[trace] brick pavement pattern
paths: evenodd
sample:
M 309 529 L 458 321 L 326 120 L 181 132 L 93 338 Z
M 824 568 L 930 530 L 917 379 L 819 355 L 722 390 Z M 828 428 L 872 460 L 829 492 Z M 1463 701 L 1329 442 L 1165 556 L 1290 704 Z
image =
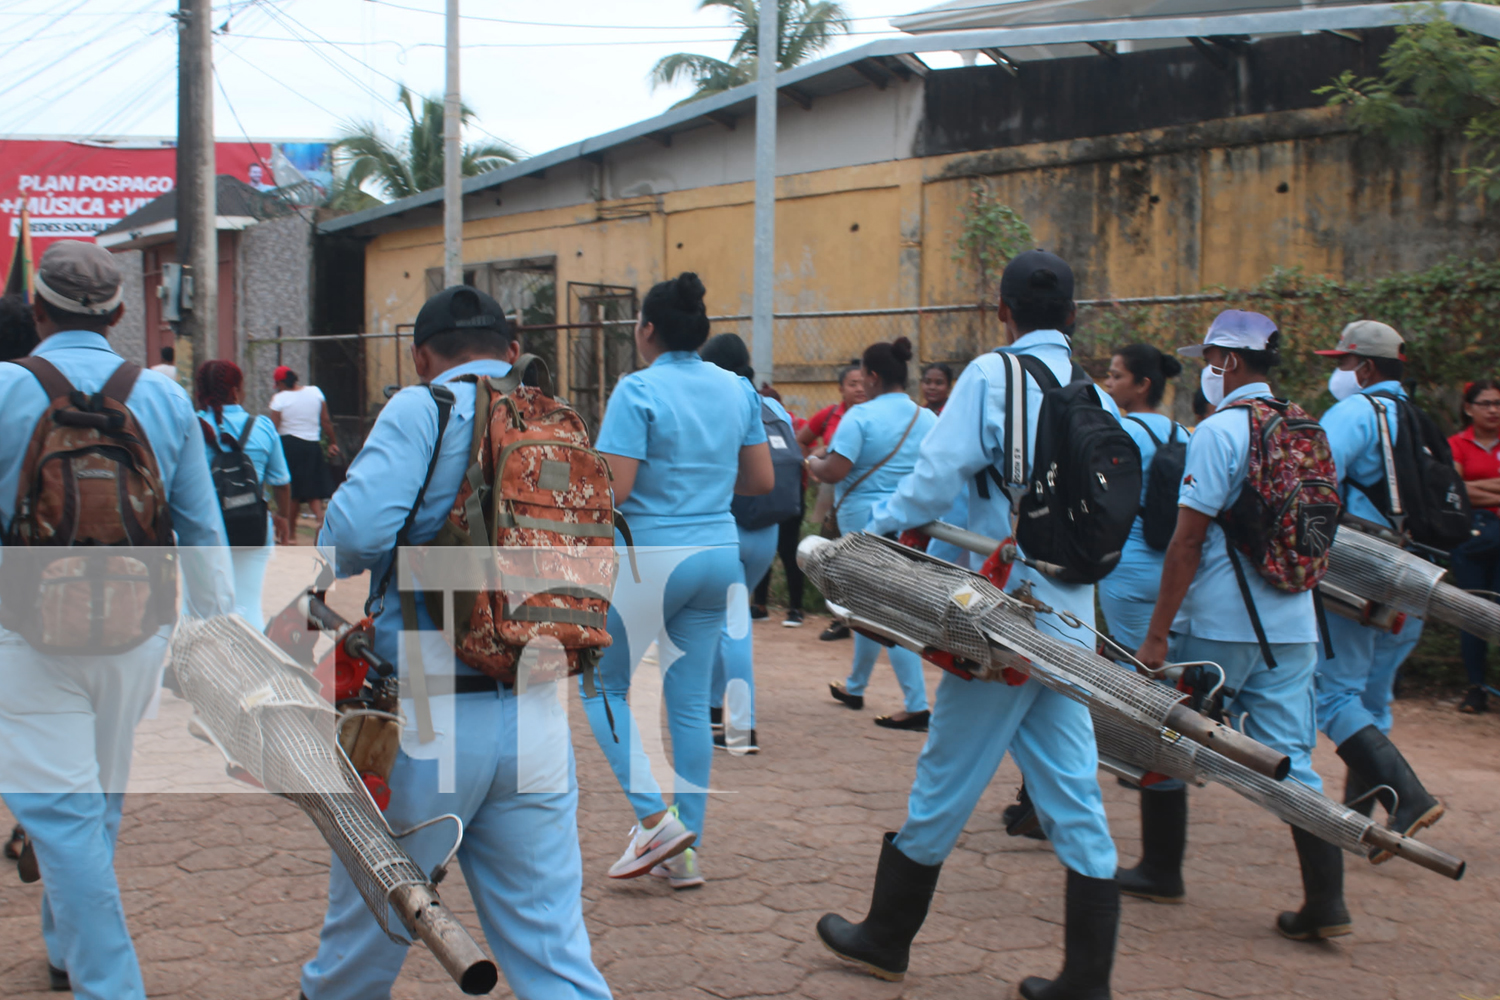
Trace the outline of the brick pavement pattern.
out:
M 844 676 L 851 645 L 815 641 L 822 621 L 784 630 L 774 620 L 758 626 L 760 756 L 716 759 L 706 841 L 701 856 L 708 886 L 676 894 L 653 878 L 612 884 L 603 874 L 621 849 L 632 818 L 572 696 L 571 710 L 578 765 L 587 916 L 597 962 L 618 997 L 645 1000 L 759 997 L 882 1000 L 899 996 L 952 1000 L 1009 997 L 1024 974 L 1054 974 L 1061 960 L 1063 874 L 1046 844 L 1007 838 L 998 819 L 1019 781 L 1013 765 L 1004 764 L 944 869 L 929 920 L 917 938 L 905 984 L 884 983 L 840 964 L 815 940 L 813 924 L 828 909 L 858 919 L 867 903 L 882 832 L 900 825 L 922 735 L 878 729 L 871 719 L 900 705 L 894 678 L 882 659 L 862 713 L 832 703 L 825 682 Z M 1213 786 L 1192 792 L 1185 906 L 1125 901 L 1115 979 L 1116 997 L 1154 999 L 1308 997 L 1328 1000 L 1495 998 L 1500 985 L 1500 718 L 1458 716 L 1447 703 L 1399 701 L 1395 737 L 1450 812 L 1427 837 L 1469 861 L 1469 875 L 1456 884 L 1400 860 L 1377 867 L 1346 857 L 1354 935 L 1315 946 L 1284 941 L 1271 929 L 1275 913 L 1300 899 L 1291 838 L 1282 824 L 1227 790 Z M 187 706 L 167 696 L 157 718 L 142 725 L 141 762 L 122 830 L 116 868 L 151 997 L 295 999 L 300 964 L 314 953 L 323 909 L 329 853 L 309 822 L 292 805 L 262 794 L 231 792 L 216 757 L 184 736 Z M 0 867 L 0 997 L 50 998 L 38 925 L 39 888 L 22 884 Z M 400 1000 L 461 995 L 424 949 L 415 947 L 393 994 Z M 1135 795 L 1105 776 L 1101 783 L 1123 862 L 1132 864 L 1139 850 Z M 471 904 L 456 868 L 442 894 L 481 941 Z M 1315 761 L 1333 789 L 1342 788 L 1342 766 L 1325 739 Z M 150 792 L 167 781 L 184 793 Z

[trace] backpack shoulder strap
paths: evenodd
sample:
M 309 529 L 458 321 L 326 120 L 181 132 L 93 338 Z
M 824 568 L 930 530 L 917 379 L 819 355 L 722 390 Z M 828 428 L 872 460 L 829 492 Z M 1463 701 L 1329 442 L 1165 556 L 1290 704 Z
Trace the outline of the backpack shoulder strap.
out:
M 503 394 L 508 394 L 523 384 L 537 386 L 547 397 L 555 396 L 555 388 L 550 372 L 545 363 L 540 357 L 530 354 L 522 354 L 516 361 L 509 372 L 495 381 Z M 528 376 L 532 376 L 534 381 L 526 381 Z
M 1401 517 L 1404 513 L 1398 486 L 1397 470 L 1388 413 L 1382 403 L 1372 397 L 1377 394 L 1365 394 L 1375 413 L 1375 418 L 1379 435 L 1382 461 L 1385 471 L 1386 489 L 1388 496 L 1388 515 L 1394 520 Z M 1388 398 L 1398 398 L 1389 393 L 1380 393 Z M 1398 399 L 1397 416 L 1400 412 Z
M 142 370 L 140 366 L 127 360 L 122 362 L 102 387 L 101 392 L 104 396 L 126 406 L 130 395 L 137 380 Z
M 69 397 L 74 390 L 72 383 L 50 362 L 41 356 L 34 355 L 16 359 L 12 363 L 29 371 L 38 381 L 50 400 Z
M 1125 418 L 1130 420 L 1141 426 L 1145 431 L 1155 447 L 1159 449 L 1162 445 L 1162 442 L 1152 431 L 1146 421 L 1132 414 L 1124 414 Z M 1175 437 L 1176 425 L 1174 421 L 1173 428 L 1172 437 Z

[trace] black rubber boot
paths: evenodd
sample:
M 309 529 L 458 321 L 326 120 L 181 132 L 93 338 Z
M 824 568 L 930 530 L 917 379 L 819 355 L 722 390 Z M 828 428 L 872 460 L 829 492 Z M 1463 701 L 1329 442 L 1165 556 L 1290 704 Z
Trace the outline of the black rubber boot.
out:
M 1017 801 L 1002 811 L 1002 819 L 1008 836 L 1022 836 L 1041 841 L 1047 841 L 1046 833 L 1042 830 L 1037 812 L 1030 799 L 1023 782 L 1017 792 Z
M 1187 788 L 1179 782 L 1175 787 L 1160 789 L 1150 787 L 1142 788 L 1140 796 L 1142 851 L 1140 862 L 1134 868 L 1117 870 L 1116 877 L 1121 892 L 1130 896 L 1160 903 L 1179 904 L 1186 898 L 1182 871 L 1187 829 Z
M 908 967 L 911 942 L 924 923 L 942 865 L 922 865 L 906 857 L 893 843 L 896 833 L 885 833 L 869 911 L 863 923 L 854 924 L 833 913 L 825 914 L 815 927 L 820 940 L 835 955 L 859 966 L 879 978 L 891 981 L 903 980 Z
M 1293 940 L 1310 941 L 1351 934 L 1351 922 L 1343 897 L 1343 857 L 1340 849 L 1299 828 L 1293 827 L 1292 834 L 1300 864 L 1305 899 L 1301 911 L 1280 913 L 1276 925 L 1282 935 Z
M 1387 826 L 1403 835 L 1410 836 L 1438 821 L 1445 811 L 1444 806 L 1427 791 L 1401 753 L 1375 725 L 1369 725 L 1347 739 L 1337 748 L 1337 752 L 1351 770 L 1357 772 L 1372 786 L 1386 785 L 1395 790 L 1397 801 L 1393 803 L 1384 791 L 1375 793 L 1389 813 Z M 1374 849 L 1371 853 L 1371 860 L 1378 864 L 1390 859 L 1394 855 Z
M 1120 895 L 1116 880 L 1089 878 L 1069 869 L 1067 875 L 1065 922 L 1065 955 L 1063 969 L 1054 980 L 1028 976 L 1020 985 L 1019 994 L 1026 1000 L 1110 1000 L 1110 980 L 1120 914 Z
M 1366 796 L 1372 785 L 1353 769 L 1349 768 L 1346 772 L 1345 792 L 1342 801 L 1345 806 L 1368 817 L 1373 815 L 1375 803 L 1375 795 Z

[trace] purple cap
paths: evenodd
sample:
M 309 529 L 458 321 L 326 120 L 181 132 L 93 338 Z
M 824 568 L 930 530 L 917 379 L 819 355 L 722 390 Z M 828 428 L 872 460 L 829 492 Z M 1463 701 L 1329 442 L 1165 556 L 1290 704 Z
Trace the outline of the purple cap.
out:
M 1256 351 L 1265 350 L 1270 335 L 1278 331 L 1275 323 L 1267 317 L 1259 313 L 1237 310 L 1226 310 L 1215 317 L 1202 343 L 1179 348 L 1178 353 L 1185 357 L 1202 358 L 1205 348 L 1209 346 Z

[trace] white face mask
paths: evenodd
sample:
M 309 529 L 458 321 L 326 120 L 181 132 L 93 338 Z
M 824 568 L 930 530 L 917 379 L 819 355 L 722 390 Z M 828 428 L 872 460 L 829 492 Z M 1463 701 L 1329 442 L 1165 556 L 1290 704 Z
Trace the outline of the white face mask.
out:
M 1352 369 L 1344 369 L 1340 368 L 1333 371 L 1328 381 L 1328 387 L 1329 391 L 1336 401 L 1343 401 L 1359 391 L 1360 387 L 1356 371 Z
M 1202 370 L 1200 377 L 1201 390 L 1209 404 L 1217 408 L 1222 402 L 1225 394 L 1224 381 L 1225 370 L 1207 364 Z

